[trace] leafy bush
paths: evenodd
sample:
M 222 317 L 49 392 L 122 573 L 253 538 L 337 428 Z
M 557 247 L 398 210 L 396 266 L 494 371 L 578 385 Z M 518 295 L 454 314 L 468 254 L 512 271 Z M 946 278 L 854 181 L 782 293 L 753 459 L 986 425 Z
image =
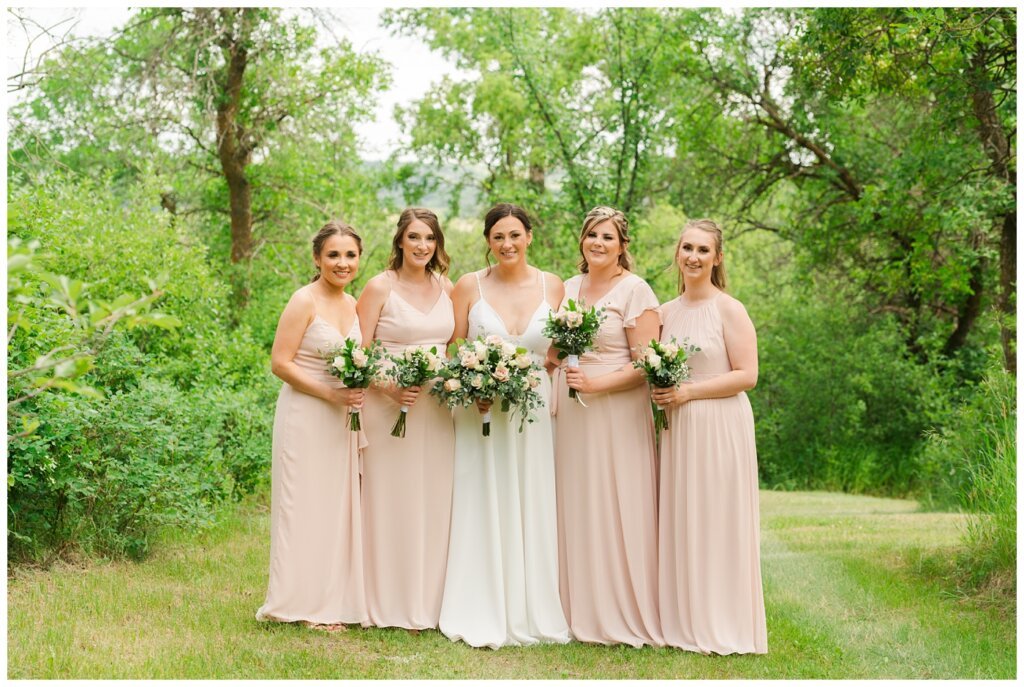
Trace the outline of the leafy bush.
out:
M 788 488 L 819 488 L 858 492 L 908 494 L 917 485 L 917 466 L 914 458 L 922 434 L 942 417 L 948 395 L 938 375 L 911 359 L 899 327 L 891 320 L 863 317 L 849 300 L 824 296 L 809 302 L 797 296 L 781 297 L 771 307 L 773 317 L 759 326 L 760 380 L 752 398 L 757 425 L 760 472 L 766 485 Z
M 8 542 L 12 558 L 50 559 L 69 548 L 142 556 L 154 531 L 161 526 L 198 527 L 210 521 L 215 504 L 258 489 L 267 478 L 274 397 L 277 387 L 269 372 L 266 352 L 254 343 L 247 327 L 229 328 L 228 288 L 207 264 L 203 245 L 190 225 L 175 222 L 153 202 L 161 186 L 155 178 L 117 189 L 105 180 L 63 179 L 56 175 L 43 186 L 16 190 L 10 200 L 10 235 L 40 244 L 42 267 L 88 283 L 84 287 L 98 299 L 137 289 L 147 276 L 169 274 L 159 306 L 161 311 L 183 323 L 174 331 L 143 327 L 115 330 L 107 336 L 80 381 L 96 392 L 79 396 L 62 393 L 37 394 L 17 407 L 39 426 L 8 441 Z M 82 329 L 66 311 L 36 299 L 18 310 L 25 321 L 8 344 L 8 369 L 31 364 L 41 352 L 81 344 Z M 10 379 L 8 401 L 33 389 L 30 378 Z M 35 287 L 28 275 L 21 287 L 29 295 Z
M 1016 379 L 1000 367 L 989 371 L 975 394 L 956 408 L 940 430 L 929 433 L 920 460 L 923 482 L 928 485 L 926 497 L 931 505 L 941 507 L 959 506 L 973 514 L 966 531 L 964 540 L 968 550 L 965 561 L 978 579 L 997 571 L 1013 570 L 1016 557 Z

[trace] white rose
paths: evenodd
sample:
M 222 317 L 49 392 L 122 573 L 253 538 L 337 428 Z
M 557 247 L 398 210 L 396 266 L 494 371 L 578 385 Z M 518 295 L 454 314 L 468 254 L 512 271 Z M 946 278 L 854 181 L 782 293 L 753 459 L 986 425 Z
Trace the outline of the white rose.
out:
M 461 388 L 461 384 L 459 380 L 452 378 L 454 379 L 449 379 L 444 382 L 444 388 L 446 391 L 453 392 L 458 390 Z
M 493 374 L 493 377 L 499 382 L 506 382 L 510 377 L 510 371 L 508 367 L 506 367 L 504 363 L 500 363 L 502 364 L 497 365 Z
M 335 357 L 332 363 L 332 366 L 339 371 L 343 371 L 345 368 L 345 360 L 343 356 Z
M 486 359 L 487 355 L 487 348 L 485 344 L 478 340 L 473 342 L 473 348 L 476 354 L 477 358 L 481 360 Z
M 515 355 L 518 348 L 513 344 L 509 342 L 503 342 L 501 345 L 501 352 L 503 356 L 507 357 L 511 357 Z
M 476 354 L 470 351 L 462 351 L 460 354 L 460 364 L 467 369 L 475 369 L 479 364 L 479 360 Z
M 677 356 L 679 349 L 677 345 L 669 343 L 670 344 L 664 344 L 662 348 L 665 356 L 671 359 L 675 358 Z
M 476 374 L 471 380 L 471 387 L 479 389 L 483 386 L 483 376 L 480 374 Z
M 442 367 L 443 361 L 437 356 L 429 354 L 427 359 L 428 361 L 428 370 L 432 372 L 436 372 Z
M 645 355 L 645 359 L 650 366 L 656 369 L 660 368 L 661 364 L 661 358 L 654 349 L 648 349 Z
M 505 342 L 500 336 L 493 334 L 485 337 L 485 343 L 490 346 L 500 346 Z
M 354 365 L 361 368 L 366 366 L 368 362 L 368 357 L 364 351 L 360 348 L 355 348 L 352 352 L 352 360 Z
M 529 368 L 532 364 L 532 358 L 527 354 L 520 354 L 514 359 L 514 363 L 518 368 L 523 369 Z
M 557 313 L 554 317 L 555 321 L 563 325 L 566 323 L 566 318 L 567 312 L 563 310 Z
M 566 315 L 566 323 L 568 327 L 573 328 L 577 328 L 582 324 L 583 320 L 583 314 L 579 312 L 568 312 Z

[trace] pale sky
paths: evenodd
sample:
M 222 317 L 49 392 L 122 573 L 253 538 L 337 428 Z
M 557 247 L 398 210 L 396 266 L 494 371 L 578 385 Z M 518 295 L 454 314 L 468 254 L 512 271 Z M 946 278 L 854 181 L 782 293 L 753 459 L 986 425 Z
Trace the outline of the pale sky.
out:
M 420 98 L 433 82 L 437 81 L 445 74 L 455 74 L 456 70 L 442 57 L 417 40 L 392 37 L 389 32 L 378 25 L 379 8 L 347 7 L 333 10 L 340 23 L 332 28 L 338 36 L 347 38 L 358 52 L 374 51 L 392 65 L 392 84 L 390 90 L 382 94 L 377 106 L 375 121 L 359 125 L 356 130 L 363 142 L 361 152 L 366 159 L 381 159 L 387 156 L 403 138 L 393 115 L 395 104 Z M 29 39 L 42 33 L 41 28 L 52 29 L 52 33 L 60 39 L 70 28 L 74 37 L 103 36 L 129 19 L 130 11 L 127 7 L 81 7 L 72 9 L 51 7 L 18 8 L 18 13 L 36 22 L 39 26 L 28 26 L 29 34 L 10 12 L 5 12 L 7 24 L 5 52 L 8 78 L 21 72 L 26 50 L 29 46 L 29 65 L 33 63 L 44 50 L 52 45 L 53 41 L 41 36 L 28 45 Z M 9 105 L 24 97 L 25 91 L 7 94 Z

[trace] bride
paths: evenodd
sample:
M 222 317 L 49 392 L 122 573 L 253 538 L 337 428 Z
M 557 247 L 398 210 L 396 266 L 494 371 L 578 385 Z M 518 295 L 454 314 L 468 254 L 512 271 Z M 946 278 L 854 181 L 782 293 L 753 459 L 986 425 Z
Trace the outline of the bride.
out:
M 545 642 L 564 643 L 570 640 L 558 593 L 557 532 L 551 419 L 546 404 L 550 396 L 550 381 L 545 374 L 540 390 L 546 406 L 535 411 L 535 420 L 518 433 L 519 422 L 494 407 L 490 437 L 481 436 L 481 414 L 489 405 L 455 411 L 455 469 L 448 563 L 439 626 L 445 636 L 478 647 L 520 646 Z M 548 313 L 562 301 L 564 288 L 559 277 L 528 265 L 526 253 L 532 239 L 531 223 L 523 208 L 501 202 L 486 214 L 483 233 L 497 264 L 479 272 L 463 275 L 452 292 L 456 320 L 453 340 L 495 334 L 529 350 L 536 363 L 543 364 L 551 340 L 541 334 Z

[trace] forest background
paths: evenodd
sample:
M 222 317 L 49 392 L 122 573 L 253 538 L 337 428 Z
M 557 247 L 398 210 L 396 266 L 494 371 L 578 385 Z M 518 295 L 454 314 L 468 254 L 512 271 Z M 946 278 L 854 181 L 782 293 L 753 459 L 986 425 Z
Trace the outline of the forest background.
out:
M 537 218 L 530 262 L 567 278 L 576 272 L 578 230 L 585 211 L 604 203 L 629 216 L 636 267 L 664 302 L 677 293 L 672 251 L 685 219 L 710 216 L 724 225 L 730 291 L 746 305 L 759 333 L 760 379 L 752 394 L 763 489 L 815 489 L 916 498 L 925 509 L 963 509 L 974 514 L 957 564 L 963 585 L 1001 580 L 1011 600 L 1016 586 L 1016 11 L 1012 8 L 743 9 L 389 9 L 380 13 L 383 27 L 411 42 L 425 43 L 458 67 L 394 111 L 405 141 L 384 160 L 364 157 L 357 132 L 394 76 L 386 60 L 333 35 L 331 12 L 251 8 L 146 8 L 137 10 L 108 38 L 61 43 L 7 83 L 23 97 L 8 112 L 8 554 L 13 565 L 45 565 L 75 555 L 144 557 L 160 529 L 208 527 L 230 502 L 268 491 L 271 421 L 279 384 L 267 361 L 278 315 L 292 292 L 311 277 L 310 237 L 328 218 L 342 217 L 362 233 L 366 247 L 352 293 L 385 265 L 397 213 L 407 205 L 426 205 L 440 214 L 455 277 L 484 265 L 481 216 L 492 201 L 518 202 Z

